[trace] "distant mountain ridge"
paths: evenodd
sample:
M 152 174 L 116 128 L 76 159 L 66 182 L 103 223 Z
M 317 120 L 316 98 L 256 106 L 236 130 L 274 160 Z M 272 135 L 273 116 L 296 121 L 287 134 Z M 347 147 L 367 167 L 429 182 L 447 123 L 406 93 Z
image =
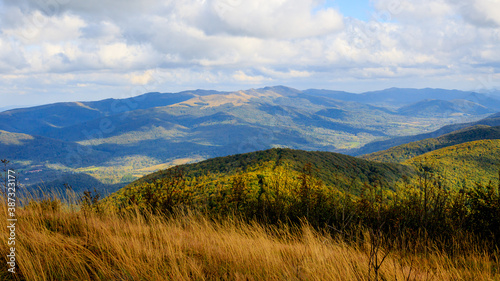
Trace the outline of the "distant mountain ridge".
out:
M 400 88 L 390 88 L 384 90 L 367 92 L 359 94 L 355 94 L 346 92 L 326 90 L 309 89 L 304 91 L 304 93 L 321 96 L 327 96 L 338 100 L 358 102 L 382 106 L 391 106 L 395 108 L 419 102 L 423 100 L 434 99 L 448 101 L 459 99 L 470 101 L 487 107 L 491 107 L 498 112 L 500 109 L 500 100 L 490 95 L 467 91 L 438 89 L 426 88 L 422 89 Z
M 403 115 L 420 116 L 426 116 L 443 115 L 443 116 L 455 114 L 463 114 L 465 113 L 478 115 L 495 113 L 496 110 L 467 100 L 461 99 L 456 99 L 448 101 L 442 100 L 431 99 L 427 99 L 413 104 L 407 105 L 402 107 L 397 110 L 398 113 Z

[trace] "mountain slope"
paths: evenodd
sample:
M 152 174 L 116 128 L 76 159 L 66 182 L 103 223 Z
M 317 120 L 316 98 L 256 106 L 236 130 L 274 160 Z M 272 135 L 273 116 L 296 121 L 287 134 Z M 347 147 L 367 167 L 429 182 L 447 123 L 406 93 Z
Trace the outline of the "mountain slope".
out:
M 329 152 L 295 150 L 289 149 L 272 149 L 268 150 L 215 158 L 192 164 L 181 165 L 177 167 L 183 170 L 186 177 L 200 177 L 209 174 L 224 176 L 258 171 L 262 172 L 275 170 L 278 166 L 285 167 L 291 171 L 300 172 L 307 163 L 312 164 L 312 168 L 316 177 L 332 188 L 345 188 L 352 184 L 353 180 L 359 186 L 366 182 L 380 181 L 389 186 L 400 179 L 404 175 L 408 175 L 412 173 L 411 169 L 403 165 L 373 162 L 341 154 Z M 145 183 L 150 183 L 169 175 L 172 169 L 167 169 L 150 174 L 130 184 L 129 186 L 139 185 Z
M 426 139 L 431 138 L 436 138 L 449 133 L 462 129 L 473 126 L 479 125 L 483 125 L 495 127 L 496 126 L 500 126 L 500 113 L 496 113 L 478 121 L 472 122 L 461 123 L 443 126 L 443 127 L 435 131 L 428 133 L 400 137 L 396 137 L 381 141 L 375 141 L 367 144 L 359 148 L 346 151 L 347 154 L 356 156 L 368 154 L 375 152 L 384 150 L 401 145 Z
M 492 127 L 485 125 L 477 125 L 469 127 L 435 138 L 430 138 L 390 148 L 386 150 L 373 153 L 361 156 L 362 159 L 390 163 L 400 163 L 404 161 L 431 151 L 459 144 L 477 140 L 500 139 L 500 126 Z
M 66 165 L 70 167 L 77 167 L 83 165 L 88 165 L 94 163 L 99 163 L 110 157 L 109 152 L 95 150 L 91 147 L 87 147 L 71 142 L 67 142 L 39 136 L 33 136 L 25 134 L 15 133 L 0 130 L 0 145 L 1 157 L 7 159 L 21 161 L 25 161 L 58 163 Z M 85 154 L 86 157 L 80 157 L 79 154 Z
M 495 111 L 500 111 L 500 101 L 498 97 L 488 95 L 474 92 L 454 90 L 436 89 L 427 88 L 423 89 L 395 88 L 390 88 L 384 90 L 367 92 L 358 94 L 337 91 L 310 89 L 303 92 L 312 95 L 328 97 L 339 100 L 346 101 L 357 102 L 374 105 L 383 106 L 388 106 L 393 108 L 397 108 L 419 102 L 428 99 L 437 99 L 445 101 L 449 101 L 459 99 L 469 101 L 478 104 Z
M 286 149 L 267 150 L 210 159 L 198 163 L 182 165 L 153 173 L 135 181 L 107 197 L 103 203 L 110 209 L 123 209 L 146 210 L 150 212 L 168 212 L 190 208 L 204 212 L 213 212 L 219 214 L 229 214 L 241 211 L 251 217 L 267 220 L 278 221 L 294 218 L 313 217 L 318 224 L 326 223 L 335 215 L 333 209 L 351 198 L 357 198 L 362 195 L 372 196 L 376 192 L 392 195 L 392 190 L 396 190 L 396 182 L 403 178 L 410 178 L 415 172 L 410 166 L 372 162 L 340 154 L 327 152 L 314 152 Z
M 166 106 L 188 100 L 195 95 L 191 92 L 183 92 L 181 93 L 171 93 L 166 94 L 154 93 L 148 93 L 135 97 L 123 99 L 107 99 L 99 101 L 87 102 L 73 102 L 57 103 L 27 108 L 16 109 L 3 112 L 0 112 L 0 130 L 34 135 L 51 136 L 45 134 L 58 130 L 56 129 L 78 124 L 99 118 L 140 109 L 144 109 L 161 106 Z
M 445 178 L 448 186 L 463 187 L 463 186 L 474 187 L 476 183 L 487 184 L 492 179 L 497 179 L 499 174 L 500 162 L 500 139 L 492 139 L 490 140 L 481 140 L 463 143 L 456 145 L 443 148 L 429 152 L 405 161 L 404 164 L 413 165 L 418 165 L 422 163 L 431 167 Z
M 484 106 L 470 101 L 464 100 L 454 100 L 448 101 L 431 99 L 427 99 L 416 103 L 402 107 L 397 110 L 398 113 L 403 115 L 420 116 L 445 116 L 455 114 L 475 114 L 477 115 L 494 113 L 495 111 Z
M 118 186 L 109 186 L 86 174 L 75 173 L 79 167 L 93 165 L 103 163 L 112 156 L 108 151 L 101 151 L 91 147 L 87 147 L 76 143 L 62 141 L 45 137 L 16 133 L 12 133 L 0 130 L 0 143 L 1 159 L 6 159 L 12 162 L 10 167 L 17 171 L 19 183 L 27 186 L 36 184 L 46 190 L 54 188 L 63 189 L 63 183 L 73 184 L 78 191 L 95 188 L 99 190 L 109 189 L 114 191 Z

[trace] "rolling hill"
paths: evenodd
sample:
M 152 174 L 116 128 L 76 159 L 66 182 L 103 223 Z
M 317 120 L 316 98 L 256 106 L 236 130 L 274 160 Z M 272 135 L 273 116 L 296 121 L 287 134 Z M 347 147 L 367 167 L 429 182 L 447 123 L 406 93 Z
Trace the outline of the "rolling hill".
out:
M 422 165 L 444 180 L 443 185 L 449 188 L 455 188 L 474 187 L 478 184 L 487 185 L 490 181 L 499 179 L 500 159 L 500 126 L 493 127 L 486 125 L 474 125 L 445 134 L 436 138 L 430 138 L 393 147 L 386 150 L 373 153 L 361 156 L 362 159 L 386 163 L 398 163 L 410 166 L 418 170 Z M 488 120 L 495 120 L 498 115 L 494 115 Z
M 346 155 L 330 152 L 297 150 L 289 149 L 276 148 L 267 150 L 214 158 L 196 163 L 177 166 L 182 169 L 187 177 L 209 174 L 234 175 L 242 172 L 259 170 L 262 166 L 263 170 L 276 168 L 278 166 L 286 166 L 287 168 L 296 172 L 300 172 L 306 163 L 311 163 L 313 168 L 316 172 L 316 176 L 326 184 L 330 186 L 345 187 L 354 179 L 360 184 L 382 178 L 388 183 L 394 183 L 403 175 L 411 174 L 411 169 L 402 165 L 369 161 Z M 163 177 L 170 172 L 168 170 L 162 170 L 145 176 L 130 184 L 133 185 L 148 182 L 152 182 Z
M 107 99 L 99 101 L 89 102 L 73 102 L 57 103 L 33 107 L 9 110 L 4 112 L 0 112 L 0 130 L 19 133 L 46 136 L 50 137 L 50 133 L 62 128 L 86 122 L 95 119 L 136 110 L 160 106 L 165 106 L 181 102 L 189 99 L 195 96 L 192 92 L 182 92 L 165 95 L 158 93 L 149 93 L 135 97 L 123 99 Z M 199 94 L 205 94 L 205 91 L 198 92 L 194 91 Z
M 470 191 L 477 185 L 497 184 L 500 161 L 500 139 L 467 142 L 442 148 L 414 157 L 399 164 L 375 162 L 332 152 L 306 151 L 287 149 L 274 149 L 214 158 L 191 164 L 186 164 L 158 171 L 134 181 L 108 197 L 105 201 L 110 208 L 143 208 L 151 210 L 161 209 L 171 211 L 186 205 L 204 211 L 229 212 L 243 208 L 251 211 L 260 210 L 279 219 L 281 212 L 292 214 L 296 211 L 304 213 L 304 204 L 311 208 L 311 212 L 322 209 L 327 210 L 340 203 L 347 196 L 360 199 L 359 205 L 366 200 L 394 198 L 394 191 L 407 194 L 412 190 L 417 193 L 424 185 L 421 179 L 426 178 L 429 186 L 437 189 L 432 192 L 458 191 L 461 189 Z M 327 212 L 315 214 L 327 220 L 333 215 Z
M 500 126 L 492 127 L 485 125 L 475 125 L 440 136 L 436 138 L 430 138 L 393 147 L 386 150 L 373 153 L 361 156 L 362 159 L 390 163 L 401 163 L 412 158 L 426 153 L 432 151 L 451 146 L 463 143 L 479 140 L 500 139 Z
M 382 188 L 387 192 L 391 189 L 395 190 L 397 182 L 404 177 L 411 177 L 415 172 L 410 166 L 372 162 L 353 157 L 331 152 L 307 151 L 287 149 L 271 149 L 267 150 L 210 159 L 197 163 L 181 165 L 153 173 L 133 182 L 107 197 L 105 202 L 111 208 L 132 208 L 137 204 L 140 208 L 167 209 L 184 204 L 200 209 L 222 209 L 238 207 L 241 200 L 247 203 L 241 208 L 251 208 L 259 206 L 269 211 L 272 205 L 283 210 L 288 209 L 299 200 L 303 202 L 310 200 L 305 198 L 315 198 L 315 204 L 323 204 L 332 207 L 328 201 L 342 194 L 349 194 L 349 196 L 358 196 L 369 191 L 370 186 Z M 282 211 L 278 211 L 278 220 Z
M 475 187 L 476 183 L 487 185 L 492 179 L 498 179 L 500 168 L 500 139 L 490 139 L 486 140 L 480 140 L 463 143 L 439 149 L 432 151 L 405 161 L 404 164 L 415 166 L 424 163 L 430 166 L 445 179 L 446 184 L 450 187 Z
M 94 187 L 106 194 L 105 190 L 115 190 L 117 187 L 103 183 L 84 173 L 79 173 L 78 168 L 84 166 L 90 166 L 96 163 L 102 163 L 111 156 L 108 152 L 95 150 L 76 143 L 62 141 L 45 137 L 28 135 L 19 133 L 11 133 L 6 131 L 0 130 L 0 143 L 1 159 L 6 159 L 12 161 L 10 168 L 15 169 L 19 176 L 17 181 L 21 184 L 28 186 L 35 184 L 46 190 L 58 189 L 63 191 L 64 183 L 70 184 L 75 187 L 75 191 L 81 191 Z
M 95 163 L 99 163 L 110 157 L 109 153 L 94 150 L 92 147 L 86 147 L 77 143 L 64 141 L 35 135 L 34 136 L 26 134 L 9 132 L 0 130 L 0 150 L 2 159 L 10 159 L 18 161 L 30 161 L 38 163 L 56 163 L 67 164 L 68 167 L 76 168 L 82 165 L 89 165 Z M 79 151 L 84 152 L 89 157 L 79 157 L 77 162 L 68 151 Z
M 357 156 L 369 154 L 374 152 L 381 151 L 394 147 L 401 145 L 426 139 L 431 138 L 436 138 L 455 131 L 474 126 L 479 125 L 483 125 L 495 127 L 496 126 L 500 126 L 500 113 L 496 113 L 478 121 L 471 122 L 459 123 L 445 126 L 433 132 L 414 135 L 407 136 L 395 137 L 389 139 L 378 141 L 374 141 L 363 146 L 346 152 L 347 154 Z

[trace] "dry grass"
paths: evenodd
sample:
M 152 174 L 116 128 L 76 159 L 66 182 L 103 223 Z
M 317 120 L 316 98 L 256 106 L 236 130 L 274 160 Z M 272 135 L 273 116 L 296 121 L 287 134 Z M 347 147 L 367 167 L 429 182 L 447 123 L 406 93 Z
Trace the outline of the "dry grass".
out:
M 368 244 L 356 246 L 349 245 L 324 233 L 317 232 L 306 224 L 296 230 L 285 227 L 268 227 L 227 219 L 217 223 L 201 216 L 185 214 L 172 218 L 132 215 L 125 217 L 113 213 L 101 215 L 85 213 L 64 205 L 61 210 L 38 206 L 18 210 L 17 244 L 17 280 L 374 280 L 368 275 L 369 269 Z M 500 280 L 497 263 L 490 257 L 476 251 L 453 259 L 437 251 L 430 251 L 426 254 L 412 254 L 393 251 L 382 265 L 380 274 L 381 280 Z M 0 271 L 0 279 L 7 280 L 12 276 L 4 265 Z M 5 240 L 0 247 L 2 257 L 7 256 L 7 246 Z M 2 221 L 6 221 L 5 205 L 2 209 Z

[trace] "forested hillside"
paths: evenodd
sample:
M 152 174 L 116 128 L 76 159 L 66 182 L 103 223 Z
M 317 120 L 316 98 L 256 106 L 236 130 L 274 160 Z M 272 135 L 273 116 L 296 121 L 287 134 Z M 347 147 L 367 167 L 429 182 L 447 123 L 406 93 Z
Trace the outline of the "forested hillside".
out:
M 445 126 L 433 132 L 414 135 L 405 136 L 390 138 L 386 140 L 379 141 L 375 141 L 367 144 L 357 149 L 354 149 L 348 152 L 349 155 L 354 155 L 358 156 L 372 153 L 389 149 L 397 146 L 430 138 L 436 138 L 459 130 L 464 129 L 478 125 L 484 125 L 493 127 L 500 126 L 500 113 L 496 113 L 478 121 L 472 122 L 459 123 Z
M 446 147 L 468 142 L 479 140 L 496 139 L 500 139 L 500 126 L 492 127 L 485 125 L 475 125 L 440 136 L 436 138 L 430 138 L 393 147 L 389 149 L 361 156 L 362 160 L 363 159 L 388 163 L 400 163 L 404 161 L 431 151 Z
M 349 156 L 337 153 L 316 151 L 309 151 L 286 149 L 278 149 L 280 148 L 222 157 L 214 158 L 197 163 L 177 166 L 188 177 L 192 177 L 203 176 L 208 174 L 221 175 L 234 175 L 250 171 L 258 171 L 267 172 L 278 167 L 285 167 L 289 170 L 295 172 L 300 172 L 306 163 L 310 163 L 316 177 L 329 186 L 340 186 L 344 187 L 350 184 L 354 178 L 357 184 L 383 179 L 387 183 L 394 183 L 404 175 L 410 174 L 412 170 L 402 165 L 372 162 Z M 139 183 L 152 182 L 163 177 L 169 170 L 160 170 L 160 171 L 150 174 L 136 181 L 132 185 Z
M 435 150 L 407 160 L 403 163 L 418 167 L 422 163 L 430 167 L 443 178 L 444 184 L 457 188 L 468 187 L 473 187 L 477 184 L 487 185 L 499 175 L 500 165 L 500 139 L 488 139 L 463 143 Z
M 195 164 L 183 165 L 154 173 L 130 184 L 105 199 L 102 203 L 105 209 L 120 212 L 134 211 L 157 214 L 174 214 L 178 212 L 198 212 L 213 217 L 237 216 L 243 219 L 267 224 L 298 223 L 304 220 L 316 227 L 332 226 L 343 235 L 352 235 L 360 225 L 383 234 L 389 239 L 423 239 L 445 251 L 452 251 L 455 239 L 480 239 L 492 244 L 483 245 L 494 252 L 495 245 L 500 245 L 499 235 L 500 213 L 498 156 L 500 151 L 500 140 L 481 140 L 440 149 L 409 160 L 404 165 L 379 163 L 328 152 L 313 152 L 285 149 L 275 149 L 212 159 Z

